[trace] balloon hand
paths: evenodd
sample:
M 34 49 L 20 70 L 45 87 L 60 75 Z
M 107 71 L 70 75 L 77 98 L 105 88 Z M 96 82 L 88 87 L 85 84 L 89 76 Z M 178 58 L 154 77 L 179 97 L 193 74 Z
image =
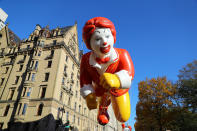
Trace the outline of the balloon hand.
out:
M 108 89 L 116 89 L 120 88 L 120 84 L 121 86 L 120 81 L 117 75 L 109 73 L 104 73 L 100 78 L 100 85 L 104 86 L 103 87 L 103 88 Z

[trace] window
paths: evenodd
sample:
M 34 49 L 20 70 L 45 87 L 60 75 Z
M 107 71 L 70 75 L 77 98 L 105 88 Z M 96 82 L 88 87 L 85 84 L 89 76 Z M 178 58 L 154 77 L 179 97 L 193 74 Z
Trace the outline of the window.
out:
M 1 78 L 1 84 L 0 85 L 3 85 L 5 78 Z
M 12 49 L 12 47 L 9 51 L 9 55 L 11 53 Z
M 41 94 L 40 98 L 44 98 L 45 96 L 46 91 L 46 87 L 42 87 L 41 90 Z
M 68 60 L 68 56 L 66 56 L 66 63 Z
M 29 97 L 31 93 L 31 87 L 30 87 L 27 93 L 27 97 Z
M 14 89 L 11 89 L 8 97 L 8 100 L 12 100 L 14 93 Z
M 1 53 L 3 54 L 5 50 L 5 48 L 2 48 L 2 52 Z
M 37 41 L 37 45 L 40 45 L 40 41 Z
M 48 68 L 51 68 L 52 62 L 53 61 L 48 61 Z
M 20 65 L 19 70 L 20 71 L 22 71 L 23 65 Z
M 38 54 L 38 56 L 41 56 L 42 51 L 39 51 Z
M 63 76 L 62 81 L 62 85 L 64 85 L 65 79 Z
M 73 123 L 75 123 L 75 115 L 73 115 Z
M 52 58 L 54 54 L 54 50 L 51 50 L 51 56 Z
M 57 119 L 60 119 L 60 112 L 61 108 L 59 106 L 57 114 Z
M 64 67 L 64 72 L 66 72 L 67 68 L 66 64 Z
M 28 79 L 27 80 L 29 81 L 31 74 L 30 72 L 28 75 Z
M 36 56 L 38 51 L 35 51 L 35 55 L 33 56 Z
M 58 40 L 53 40 L 53 45 L 56 45 L 57 41 Z
M 72 68 L 74 71 L 74 65 L 73 63 Z
M 33 67 L 34 63 L 34 62 L 33 60 L 30 67 Z
M 9 69 L 9 67 L 6 67 L 5 75 L 8 71 Z
M 25 54 L 23 60 L 27 59 L 26 58 L 26 55 Z
M 80 117 L 78 117 L 78 125 L 80 125 Z
M 69 118 L 69 112 L 67 112 L 66 115 L 66 119 L 68 122 Z
M 62 101 L 63 96 L 63 92 L 61 92 L 60 95 L 60 101 Z
M 27 49 L 31 48 L 30 47 L 30 45 L 27 45 Z
M 45 81 L 48 81 L 49 77 L 49 73 L 45 73 Z
M 36 71 L 38 68 L 38 61 L 36 61 L 35 66 Z
M 71 102 L 70 98 L 70 96 L 68 100 L 68 105 L 70 105 L 70 100 Z
M 7 116 L 10 106 L 11 105 L 7 105 L 3 116 Z
M 72 81 L 73 79 L 74 73 L 72 71 L 71 76 Z
M 15 83 L 16 85 L 18 83 L 19 77 L 20 76 L 16 76 Z
M 74 109 L 76 112 L 77 103 L 75 101 Z
M 0 131 L 3 127 L 4 123 L 2 121 L 0 124 Z
M 27 103 L 24 103 L 23 112 L 22 110 L 22 115 L 25 115 L 27 108 Z
M 35 73 L 32 73 L 32 76 L 31 81 L 35 81 Z
M 78 96 L 78 91 L 76 91 L 75 96 L 76 94 L 76 99 Z
M 40 104 L 38 108 L 37 115 L 40 116 L 41 116 L 43 108 L 44 105 L 42 104 Z
M 23 92 L 22 97 L 24 97 L 26 93 L 27 87 L 24 87 L 24 88 Z
M 22 103 L 20 103 L 18 107 L 18 114 L 17 112 L 18 116 L 20 114 L 20 110 L 22 106 Z
M 81 110 L 81 105 L 79 105 L 79 114 Z
M 41 41 L 40 43 L 40 47 L 41 45 L 43 48 L 44 44 L 44 41 Z

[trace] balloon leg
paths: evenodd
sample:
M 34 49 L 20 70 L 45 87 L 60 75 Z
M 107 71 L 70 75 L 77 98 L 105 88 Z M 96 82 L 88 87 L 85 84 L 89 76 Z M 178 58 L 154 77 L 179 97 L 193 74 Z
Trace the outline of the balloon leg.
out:
M 114 112 L 115 115 L 117 120 L 121 122 L 125 122 L 129 119 L 130 115 L 130 101 L 129 94 L 128 92 L 126 93 L 125 94 L 118 97 L 116 97 L 112 95 L 111 96 L 112 104 Z

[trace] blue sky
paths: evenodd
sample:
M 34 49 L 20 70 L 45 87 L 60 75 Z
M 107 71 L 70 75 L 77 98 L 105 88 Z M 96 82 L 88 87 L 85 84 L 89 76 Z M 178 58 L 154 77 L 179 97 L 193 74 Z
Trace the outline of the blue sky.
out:
M 80 48 L 86 52 L 88 51 L 82 41 L 82 28 L 86 21 L 94 17 L 101 16 L 110 19 L 115 25 L 117 32 L 117 41 L 114 47 L 123 48 L 128 50 L 133 60 L 135 68 L 135 76 L 130 92 L 132 113 L 128 124 L 133 127 L 135 120 L 134 121 L 135 113 L 135 106 L 138 100 L 138 82 L 145 79 L 146 77 L 151 78 L 159 76 L 167 76 L 168 79 L 173 81 L 177 80 L 178 71 L 185 65 L 197 58 L 197 0 L 120 0 L 73 0 L 26 0 L 0 0 L 0 6 L 8 15 L 7 23 L 9 21 L 9 27 L 21 38 L 27 38 L 34 29 L 36 24 L 40 24 L 42 26 L 50 25 L 50 28 L 63 27 L 63 26 L 74 25 L 76 20 L 78 24 L 78 31 Z

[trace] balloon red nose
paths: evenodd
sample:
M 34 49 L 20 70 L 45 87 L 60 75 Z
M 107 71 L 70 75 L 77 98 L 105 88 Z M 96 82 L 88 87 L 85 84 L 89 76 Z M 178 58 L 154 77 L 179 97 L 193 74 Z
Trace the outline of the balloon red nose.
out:
M 107 42 L 104 42 L 103 45 L 107 45 Z

